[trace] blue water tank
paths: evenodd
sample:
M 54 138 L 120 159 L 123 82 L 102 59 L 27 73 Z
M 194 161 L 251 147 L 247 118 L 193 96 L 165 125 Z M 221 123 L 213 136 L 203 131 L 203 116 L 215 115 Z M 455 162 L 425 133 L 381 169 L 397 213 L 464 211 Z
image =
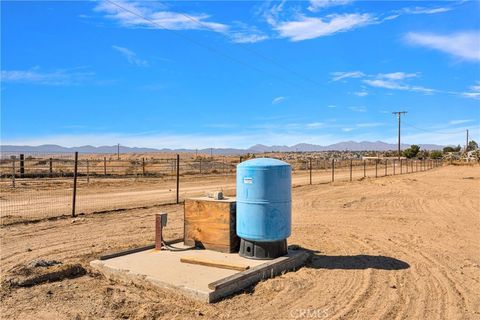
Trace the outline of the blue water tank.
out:
M 285 239 L 289 237 L 291 233 L 291 166 L 287 163 L 276 159 L 266 158 L 258 158 L 243 162 L 237 166 L 237 185 L 236 189 L 237 197 L 237 222 L 236 226 L 237 234 L 240 238 L 246 239 L 252 241 L 277 241 Z

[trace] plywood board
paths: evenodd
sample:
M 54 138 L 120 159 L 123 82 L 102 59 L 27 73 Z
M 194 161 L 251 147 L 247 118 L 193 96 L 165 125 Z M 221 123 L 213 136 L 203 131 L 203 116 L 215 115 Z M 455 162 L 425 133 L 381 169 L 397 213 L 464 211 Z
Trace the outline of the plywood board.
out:
M 197 243 L 201 243 L 205 248 L 223 252 L 234 252 L 238 250 L 239 240 L 236 234 L 236 221 L 235 200 L 213 200 L 209 198 L 195 198 L 185 200 L 184 214 L 185 232 L 184 236 L 185 240 L 185 244 L 191 246 Z

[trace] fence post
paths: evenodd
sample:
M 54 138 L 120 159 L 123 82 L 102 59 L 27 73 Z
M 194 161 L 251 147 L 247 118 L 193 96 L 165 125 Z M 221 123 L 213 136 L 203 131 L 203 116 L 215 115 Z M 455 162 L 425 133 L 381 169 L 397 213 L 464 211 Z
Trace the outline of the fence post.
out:
M 25 171 L 24 160 L 24 154 L 20 154 L 20 177 L 23 178 L 24 176 Z
M 75 208 L 76 210 L 76 198 L 77 180 L 78 161 L 78 152 L 75 152 L 74 172 L 74 177 L 73 175 L 74 180 L 73 191 L 72 212 L 72 217 L 75 217 L 76 215 Z
M 335 174 L 335 159 L 332 159 L 332 182 L 334 182 Z
M 375 178 L 379 177 L 378 176 L 377 172 L 378 170 L 378 159 L 376 159 L 375 162 Z
M 309 180 L 311 186 L 312 184 L 312 160 L 310 157 L 309 162 Z
M 400 174 L 403 174 L 403 161 L 404 160 L 400 159 Z
M 145 176 L 145 158 L 142 158 L 142 175 Z
M 180 159 L 179 154 L 177 154 L 176 159 L 176 202 L 178 205 L 179 201 L 179 182 L 180 164 Z
M 107 172 L 106 157 L 104 157 L 104 176 L 106 176 Z
M 352 181 L 352 171 L 353 161 L 354 160 L 350 159 L 350 181 Z
M 364 160 L 363 163 L 364 175 L 364 179 L 366 176 L 366 160 Z
M 12 188 L 15 188 L 15 174 L 16 176 L 15 167 L 15 159 L 16 158 L 12 157 Z
M 201 175 L 202 173 L 202 158 L 200 158 L 199 161 L 199 169 Z
M 393 175 L 395 175 L 395 170 L 396 172 L 395 168 L 396 162 L 395 164 L 396 160 L 393 160 Z
M 52 158 L 49 158 L 49 174 L 51 178 L 53 175 L 53 162 Z
M 86 162 L 87 170 L 87 184 L 89 184 L 89 161 L 87 158 Z
M 243 159 L 242 155 L 241 157 L 240 155 L 239 162 L 240 163 L 242 163 Z

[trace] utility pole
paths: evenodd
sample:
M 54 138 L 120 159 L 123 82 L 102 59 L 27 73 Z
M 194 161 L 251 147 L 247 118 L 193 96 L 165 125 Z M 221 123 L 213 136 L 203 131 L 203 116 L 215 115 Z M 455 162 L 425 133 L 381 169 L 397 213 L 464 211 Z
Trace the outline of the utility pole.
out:
M 120 145 L 118 142 L 117 147 L 117 160 L 120 160 Z
M 467 128 L 466 133 L 466 143 L 465 152 L 468 152 L 469 136 L 469 131 Z
M 397 115 L 398 119 L 398 158 L 400 161 L 401 155 L 401 118 L 402 113 L 404 115 L 408 112 L 404 111 L 400 111 L 396 112 L 392 112 L 392 114 Z

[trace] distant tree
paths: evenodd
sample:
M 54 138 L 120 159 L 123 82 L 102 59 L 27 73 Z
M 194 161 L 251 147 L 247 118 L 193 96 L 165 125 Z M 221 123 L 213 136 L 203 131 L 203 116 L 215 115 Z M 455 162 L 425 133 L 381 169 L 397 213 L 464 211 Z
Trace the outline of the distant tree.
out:
M 425 159 L 429 157 L 429 151 L 425 150 L 422 150 L 418 152 L 417 157 L 419 159 Z
M 403 151 L 403 155 L 408 158 L 415 158 L 418 154 L 420 150 L 420 147 L 417 145 L 411 145 L 411 146 Z
M 477 142 L 476 142 L 473 140 L 471 140 L 468 145 L 467 147 L 467 151 L 471 151 L 479 149 L 478 148 L 478 146 Z
M 459 152 L 461 150 L 461 146 L 459 145 L 457 145 L 457 147 L 448 146 L 444 148 L 443 147 L 443 151 L 444 153 L 453 152 Z
M 434 150 L 430 152 L 430 158 L 433 159 L 438 159 L 442 158 L 443 154 L 441 150 Z

